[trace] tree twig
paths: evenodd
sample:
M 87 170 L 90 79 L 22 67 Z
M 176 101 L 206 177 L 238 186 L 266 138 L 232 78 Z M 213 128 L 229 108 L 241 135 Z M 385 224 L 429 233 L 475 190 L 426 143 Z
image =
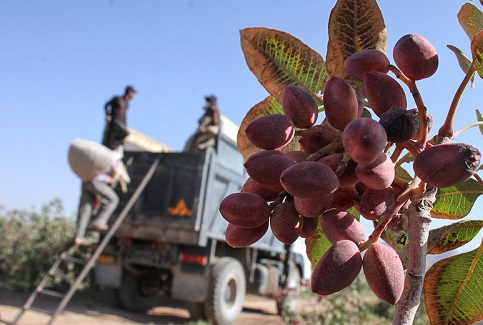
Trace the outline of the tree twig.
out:
M 477 70 L 474 63 L 473 63 L 466 73 L 465 77 L 462 81 L 456 92 L 449 109 L 446 119 L 444 123 L 441 127 L 438 132 L 438 136 L 437 143 L 444 143 L 448 142 L 452 139 L 454 135 L 453 126 L 453 122 L 456 112 L 457 107 L 460 99 L 466 87 L 470 81 L 472 77 Z
M 468 125 L 455 132 L 454 133 L 453 138 L 455 138 L 461 134 L 463 132 L 473 127 L 478 126 L 483 126 L 483 121 L 478 121 L 480 122 L 475 122 Z
M 418 118 L 420 129 L 420 135 L 417 143 L 421 152 L 425 148 L 428 135 L 427 113 L 427 109 L 424 103 L 420 93 L 416 85 L 415 80 L 410 79 L 406 76 L 395 66 L 389 64 L 389 70 L 394 73 L 396 77 L 406 84 L 409 90 L 412 95 L 418 109 Z
M 420 194 L 424 191 L 423 183 L 421 183 L 420 179 L 416 176 L 411 183 L 396 199 L 384 212 L 375 226 L 373 231 L 367 240 L 359 245 L 359 249 L 361 252 L 369 248 L 369 246 L 378 241 L 384 230 L 389 223 L 395 216 L 398 212 L 401 207 L 413 196 Z
M 333 151 L 342 147 L 342 143 L 339 139 L 335 140 L 331 143 L 318 150 L 306 158 L 306 161 L 316 161 L 320 159 L 329 153 Z

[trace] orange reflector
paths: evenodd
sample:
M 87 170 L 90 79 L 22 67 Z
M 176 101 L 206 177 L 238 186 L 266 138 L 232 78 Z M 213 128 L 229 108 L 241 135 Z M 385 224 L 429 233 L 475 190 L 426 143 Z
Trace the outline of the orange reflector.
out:
M 181 254 L 181 261 L 185 263 L 195 264 L 202 265 L 206 265 L 208 262 L 208 257 L 203 255 L 182 254 Z
M 106 255 L 100 255 L 97 259 L 96 261 L 99 263 L 104 264 L 114 264 L 115 262 L 115 258 L 114 256 Z

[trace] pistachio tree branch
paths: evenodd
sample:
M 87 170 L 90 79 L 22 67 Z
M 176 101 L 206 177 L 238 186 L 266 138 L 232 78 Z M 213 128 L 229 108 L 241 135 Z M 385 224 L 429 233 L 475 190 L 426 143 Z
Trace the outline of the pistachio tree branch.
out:
M 408 162 L 409 162 L 412 156 L 413 155 L 409 152 L 407 153 L 400 159 L 396 162 L 395 163 L 395 167 L 401 166 L 403 163 Z
M 399 145 L 397 145 L 391 156 L 391 158 L 392 162 L 396 164 L 402 152 L 405 148 Z
M 412 203 L 406 212 L 408 217 L 409 255 L 409 259 L 405 278 L 404 289 L 401 297 L 397 304 L 393 320 L 393 325 L 409 325 L 413 323 L 416 312 L 420 304 L 426 266 L 427 245 L 429 234 L 429 226 L 431 221 L 430 212 L 436 199 L 437 188 L 428 188 L 426 192 L 413 198 Z

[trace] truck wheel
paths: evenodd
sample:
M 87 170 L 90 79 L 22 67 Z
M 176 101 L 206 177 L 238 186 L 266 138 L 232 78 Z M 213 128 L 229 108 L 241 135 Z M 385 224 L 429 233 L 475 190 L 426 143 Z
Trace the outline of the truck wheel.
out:
M 217 260 L 212 266 L 209 290 L 207 300 L 205 303 L 205 311 L 207 318 L 217 325 L 231 324 L 235 322 L 242 310 L 246 291 L 246 284 L 245 273 L 241 264 L 238 260 L 230 257 L 224 257 Z
M 135 312 L 144 312 L 156 306 L 158 290 L 153 290 L 153 279 L 148 277 L 137 276 L 125 270 L 123 270 L 121 287 L 118 292 L 119 304 L 123 309 Z
M 286 287 L 282 289 L 281 296 L 277 297 L 277 309 L 279 316 L 284 312 L 292 313 L 296 311 L 297 306 L 301 289 L 301 275 L 299 269 L 295 266 L 292 271 L 289 275 L 287 281 Z

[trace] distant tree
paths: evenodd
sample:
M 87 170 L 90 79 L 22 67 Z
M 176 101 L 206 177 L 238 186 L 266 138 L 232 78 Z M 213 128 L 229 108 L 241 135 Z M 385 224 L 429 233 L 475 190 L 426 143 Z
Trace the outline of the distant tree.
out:
M 17 210 L 7 210 L 0 206 L 0 277 L 2 284 L 24 290 L 30 290 L 36 286 L 62 250 L 73 240 L 75 228 L 73 221 L 65 217 L 64 206 L 60 199 L 56 198 L 41 207 L 39 211 Z

